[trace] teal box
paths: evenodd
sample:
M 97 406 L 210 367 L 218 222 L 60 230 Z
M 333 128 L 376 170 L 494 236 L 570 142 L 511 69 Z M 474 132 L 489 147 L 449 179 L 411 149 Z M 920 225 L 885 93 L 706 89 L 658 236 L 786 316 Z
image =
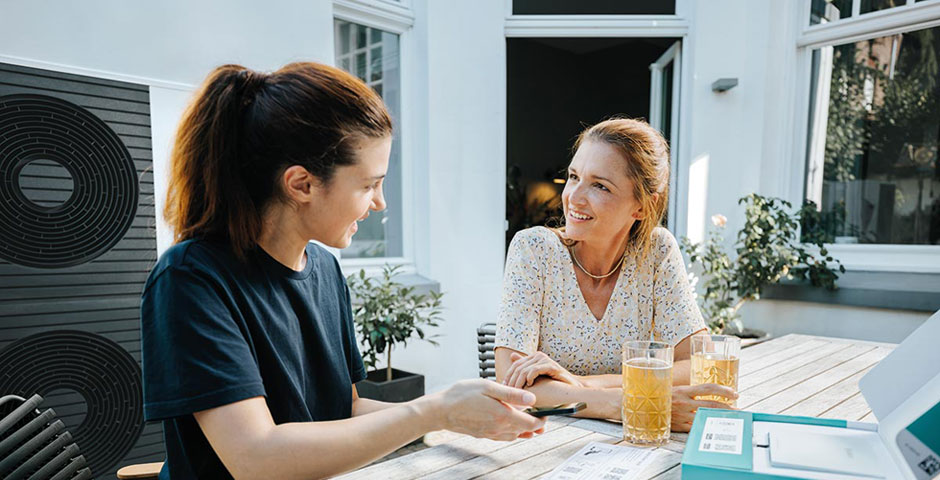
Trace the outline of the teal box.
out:
M 859 381 L 859 389 L 878 421 L 874 423 L 705 408 L 698 410 L 683 453 L 681 479 L 686 480 L 719 479 L 846 479 L 869 478 L 916 480 L 940 479 L 940 349 L 937 344 L 940 334 L 940 312 L 936 312 Z
M 697 411 L 692 428 L 688 437 L 682 460 L 682 480 L 745 479 L 796 479 L 804 477 L 754 472 L 754 449 L 763 447 L 756 447 L 754 440 L 754 422 L 765 422 L 798 425 L 810 425 L 835 428 L 858 428 L 869 430 L 868 424 L 835 419 L 825 419 L 810 417 L 767 414 L 743 411 L 703 408 Z M 719 419 L 729 419 L 741 421 L 740 437 L 741 447 L 740 453 L 709 450 L 704 451 L 699 448 L 704 444 L 705 425 L 709 422 L 708 418 Z

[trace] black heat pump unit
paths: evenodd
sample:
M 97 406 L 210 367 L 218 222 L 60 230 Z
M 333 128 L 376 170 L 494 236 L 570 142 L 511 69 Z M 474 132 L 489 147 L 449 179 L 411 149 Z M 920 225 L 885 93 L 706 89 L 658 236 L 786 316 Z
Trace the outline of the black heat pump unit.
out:
M 143 425 L 140 409 L 140 294 L 150 269 L 156 261 L 155 214 L 152 162 L 149 90 L 147 86 L 0 63 L 0 359 L 0 396 L 15 395 L 28 400 L 39 394 L 43 399 L 39 412 L 51 409 L 78 446 L 95 478 L 112 479 L 119 465 L 164 461 L 161 425 Z M 0 418 L 10 414 L 15 402 L 0 404 Z M 117 430 L 106 423 L 129 423 Z

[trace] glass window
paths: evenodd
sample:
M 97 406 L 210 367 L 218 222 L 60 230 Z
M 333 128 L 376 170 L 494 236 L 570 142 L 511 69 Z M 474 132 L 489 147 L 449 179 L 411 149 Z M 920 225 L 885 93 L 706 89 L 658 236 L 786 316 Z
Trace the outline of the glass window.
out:
M 666 14 L 671 15 L 675 14 L 675 0 L 580 0 L 576 1 L 568 0 L 512 0 L 512 7 L 513 15 L 574 15 L 597 14 L 632 14 L 636 15 L 651 14 Z
M 830 243 L 940 244 L 940 166 L 937 159 L 940 128 L 940 27 L 927 29 L 816 49 L 813 54 L 806 178 L 806 197 L 819 205 L 819 220 L 809 232 Z
M 908 0 L 860 0 L 860 13 L 862 14 L 886 9 L 901 5 L 905 5 Z
M 811 0 L 810 24 L 814 25 L 822 23 L 828 23 L 839 19 L 851 17 L 852 11 L 852 0 Z
M 359 223 L 359 229 L 350 246 L 340 253 L 343 258 L 399 257 L 403 255 L 402 236 L 402 202 L 400 128 L 400 101 L 401 91 L 400 76 L 399 35 L 341 20 L 335 20 L 336 63 L 339 67 L 350 72 L 365 82 L 383 98 L 395 124 L 395 129 L 388 173 L 384 183 L 384 192 L 388 208 L 382 212 L 374 212 L 364 221 Z

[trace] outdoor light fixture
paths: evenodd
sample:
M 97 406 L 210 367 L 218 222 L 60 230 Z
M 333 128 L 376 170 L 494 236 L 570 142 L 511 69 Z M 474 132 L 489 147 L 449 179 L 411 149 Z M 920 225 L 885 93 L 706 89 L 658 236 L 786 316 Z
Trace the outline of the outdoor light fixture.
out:
M 711 87 L 713 92 L 723 92 L 731 89 L 738 85 L 738 78 L 721 78 L 712 83 Z

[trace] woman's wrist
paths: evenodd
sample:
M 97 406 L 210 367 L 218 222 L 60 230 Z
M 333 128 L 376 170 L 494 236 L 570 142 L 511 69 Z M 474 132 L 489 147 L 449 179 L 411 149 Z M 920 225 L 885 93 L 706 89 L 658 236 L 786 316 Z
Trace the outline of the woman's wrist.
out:
M 443 399 L 440 393 L 420 397 L 404 404 L 410 410 L 410 414 L 417 422 L 420 426 L 421 434 L 433 431 L 447 429 L 446 420 L 444 413 Z

